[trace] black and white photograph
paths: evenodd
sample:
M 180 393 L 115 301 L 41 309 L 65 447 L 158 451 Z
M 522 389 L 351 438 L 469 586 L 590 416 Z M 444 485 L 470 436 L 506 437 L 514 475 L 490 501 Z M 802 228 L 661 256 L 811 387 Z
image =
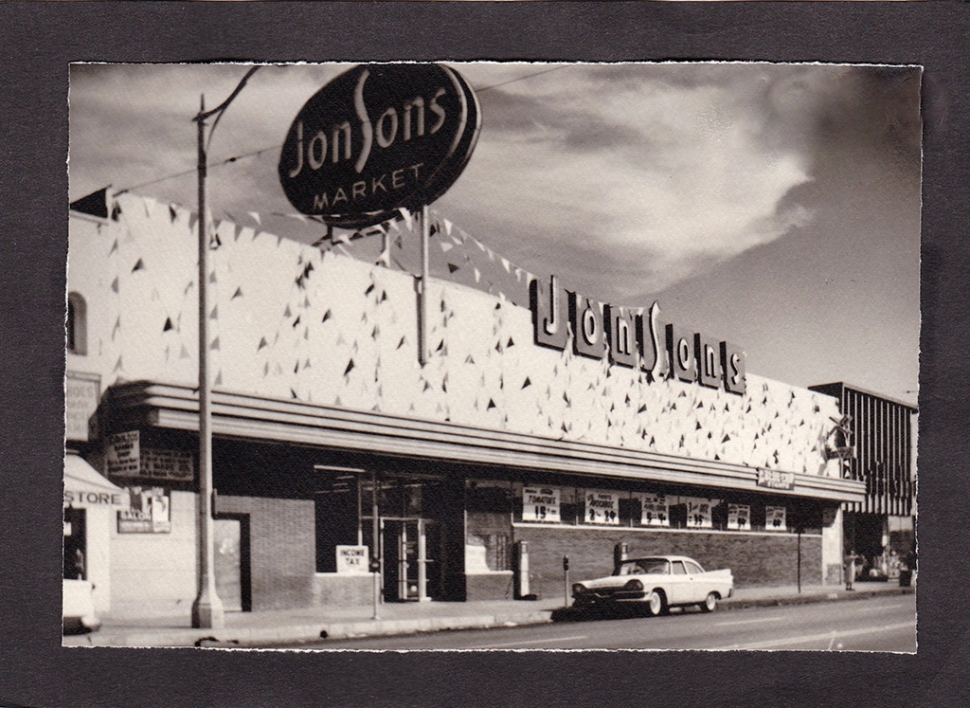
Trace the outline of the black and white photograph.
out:
M 923 69 L 917 64 L 706 62 L 78 63 L 69 66 L 69 186 L 65 353 L 63 646 L 297 650 L 314 652 L 680 650 L 916 653 L 918 423 Z

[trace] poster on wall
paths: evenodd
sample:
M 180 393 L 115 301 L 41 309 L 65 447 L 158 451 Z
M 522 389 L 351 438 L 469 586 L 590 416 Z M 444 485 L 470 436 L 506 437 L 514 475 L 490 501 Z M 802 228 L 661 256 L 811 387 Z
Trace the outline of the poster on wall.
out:
M 188 451 L 142 448 L 140 456 L 140 476 L 145 477 L 182 481 L 193 481 L 195 472 L 194 459 L 193 453 Z
M 766 506 L 766 519 L 765 528 L 769 531 L 783 531 L 787 530 L 786 521 L 786 507 L 782 506 Z
M 560 523 L 560 489 L 547 487 L 523 487 L 523 500 L 522 521 L 527 522 L 531 521 Z
M 687 507 L 687 528 L 712 528 L 712 501 L 708 499 L 686 497 L 685 500 Z
M 171 533 L 170 491 L 159 487 L 145 487 L 135 486 L 124 489 L 129 501 L 129 508 L 120 510 L 117 517 L 118 533 Z
M 733 530 L 750 530 L 750 506 L 739 504 L 728 504 L 728 515 L 727 528 Z
M 140 435 L 139 430 L 116 433 L 107 437 L 106 446 L 106 468 L 109 477 L 122 476 L 130 477 L 140 475 Z
M 640 495 L 639 496 L 641 503 L 641 516 L 640 525 L 645 526 L 650 526 L 669 527 L 669 516 L 668 501 L 666 495 L 649 493 Z
M 97 437 L 97 431 L 91 429 L 97 425 L 94 418 L 100 398 L 100 377 L 96 375 L 90 375 L 67 370 L 65 380 L 65 405 L 66 413 L 65 417 L 66 435 L 66 440 L 88 441 Z
M 592 524 L 619 525 L 619 493 L 588 491 L 586 496 L 585 522 Z

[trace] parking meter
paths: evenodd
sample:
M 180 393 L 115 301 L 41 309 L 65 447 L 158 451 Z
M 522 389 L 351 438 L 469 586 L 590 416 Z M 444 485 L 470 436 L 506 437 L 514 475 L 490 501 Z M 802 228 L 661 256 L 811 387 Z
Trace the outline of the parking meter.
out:
M 568 555 L 563 555 L 564 585 L 564 601 L 565 607 L 569 607 L 569 559 Z

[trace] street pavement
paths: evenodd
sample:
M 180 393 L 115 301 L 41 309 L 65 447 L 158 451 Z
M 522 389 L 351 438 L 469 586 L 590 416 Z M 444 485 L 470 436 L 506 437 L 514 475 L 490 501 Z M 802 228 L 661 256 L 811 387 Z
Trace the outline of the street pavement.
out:
M 883 594 L 861 602 L 820 602 L 783 606 L 750 607 L 746 611 L 706 614 L 695 608 L 673 610 L 669 616 L 648 617 L 641 613 L 624 613 L 625 617 L 604 613 L 590 619 L 514 628 L 341 640 L 321 640 L 314 648 L 335 650 L 398 651 L 445 651 L 468 650 L 484 651 L 549 650 L 581 651 L 616 650 L 706 650 L 725 651 L 744 650 L 851 651 L 916 652 L 916 596 Z
M 88 634 L 63 636 L 63 645 L 73 647 L 103 646 L 116 647 L 199 647 L 252 648 L 319 644 L 320 640 L 416 634 L 436 631 L 502 628 L 549 624 L 555 621 L 574 619 L 564 605 L 564 596 L 530 601 L 503 600 L 499 601 L 400 603 L 381 603 L 376 619 L 372 606 L 325 607 L 226 614 L 225 627 L 220 629 L 193 629 L 187 619 L 105 620 L 100 630 Z M 846 590 L 843 586 L 738 587 L 733 597 L 720 602 L 719 611 L 758 607 L 774 607 L 810 603 L 836 602 L 914 593 L 915 588 L 902 588 L 894 583 L 856 583 L 853 591 Z

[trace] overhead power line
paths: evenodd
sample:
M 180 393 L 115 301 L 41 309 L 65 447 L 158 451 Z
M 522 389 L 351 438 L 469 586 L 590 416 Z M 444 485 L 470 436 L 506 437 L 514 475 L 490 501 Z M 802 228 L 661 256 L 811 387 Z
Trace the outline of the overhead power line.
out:
M 124 188 L 114 193 L 121 194 L 136 190 L 172 179 L 195 173 L 197 168 L 193 167 L 182 171 L 166 175 L 146 182 Z M 568 66 L 564 64 L 522 76 L 481 88 L 474 88 L 475 93 L 482 93 L 489 90 L 521 81 L 562 69 Z M 249 157 L 258 156 L 266 151 L 282 149 L 283 144 L 270 146 L 251 152 L 227 158 L 218 162 L 208 164 L 209 168 L 221 167 Z

